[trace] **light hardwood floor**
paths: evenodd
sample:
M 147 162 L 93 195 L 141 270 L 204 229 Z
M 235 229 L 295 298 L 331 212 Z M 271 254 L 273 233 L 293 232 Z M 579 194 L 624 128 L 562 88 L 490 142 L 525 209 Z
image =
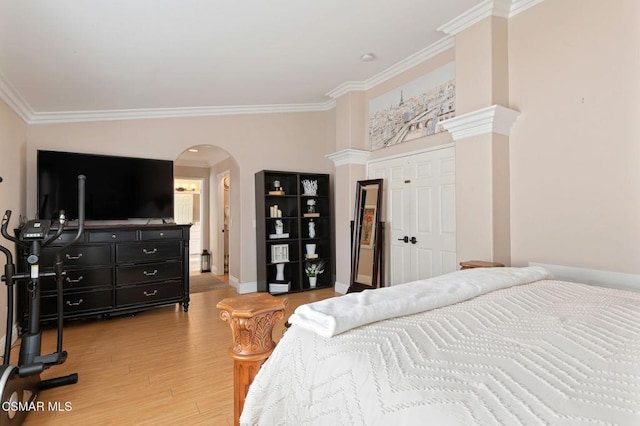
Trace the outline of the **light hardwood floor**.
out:
M 43 372 L 43 379 L 78 372 L 80 381 L 74 385 L 43 391 L 38 398 L 47 405 L 51 402 L 70 403 L 71 411 L 46 411 L 30 412 L 24 425 L 170 425 L 233 425 L 233 362 L 227 352 L 231 342 L 231 332 L 227 324 L 220 319 L 216 305 L 222 298 L 237 296 L 234 288 L 226 288 L 191 295 L 190 311 L 186 314 L 177 305 L 141 312 L 134 316 L 98 320 L 69 322 L 64 328 L 64 345 L 69 354 L 67 362 Z M 333 288 L 280 296 L 288 298 L 286 318 L 301 304 L 334 296 Z M 55 350 L 55 329 L 45 330 L 43 341 L 43 354 Z M 274 330 L 274 340 L 278 341 L 285 327 L 281 321 Z

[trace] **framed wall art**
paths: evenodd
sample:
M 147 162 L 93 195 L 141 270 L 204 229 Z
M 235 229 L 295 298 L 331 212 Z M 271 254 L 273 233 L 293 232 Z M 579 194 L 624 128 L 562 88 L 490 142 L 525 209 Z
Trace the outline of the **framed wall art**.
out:
M 370 100 L 369 105 L 369 144 L 371 150 L 375 150 L 434 134 L 444 130 L 439 123 L 444 120 L 455 116 L 455 62 L 450 62 L 407 84 Z

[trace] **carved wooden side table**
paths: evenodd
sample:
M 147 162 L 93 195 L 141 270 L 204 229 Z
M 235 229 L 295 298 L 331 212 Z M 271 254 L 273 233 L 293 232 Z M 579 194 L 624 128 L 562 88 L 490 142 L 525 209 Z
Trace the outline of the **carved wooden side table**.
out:
M 275 343 L 272 337 L 272 330 L 277 321 L 283 319 L 287 299 L 273 296 L 267 293 L 254 293 L 223 299 L 217 304 L 217 308 L 221 310 L 220 317 L 230 325 L 232 331 L 233 341 L 232 345 L 229 349 L 229 354 L 234 360 L 234 423 L 238 424 L 248 389 L 260 367 L 269 356 L 275 347 Z

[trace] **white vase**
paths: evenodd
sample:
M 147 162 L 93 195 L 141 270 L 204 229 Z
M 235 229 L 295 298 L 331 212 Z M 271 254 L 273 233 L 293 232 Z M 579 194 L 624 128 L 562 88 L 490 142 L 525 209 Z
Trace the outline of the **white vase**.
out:
M 306 244 L 306 253 L 309 254 L 315 254 L 316 248 L 316 244 Z
M 310 288 L 315 288 L 317 283 L 317 276 L 312 276 L 314 277 L 308 277 L 309 279 Z
M 278 263 L 280 264 L 276 264 L 276 269 L 277 273 L 276 276 L 276 280 L 281 281 L 285 280 L 284 279 L 284 270 L 285 264 L 283 263 Z
M 312 221 L 310 221 L 308 225 L 309 237 L 310 238 L 315 238 L 316 233 L 315 228 L 315 223 Z

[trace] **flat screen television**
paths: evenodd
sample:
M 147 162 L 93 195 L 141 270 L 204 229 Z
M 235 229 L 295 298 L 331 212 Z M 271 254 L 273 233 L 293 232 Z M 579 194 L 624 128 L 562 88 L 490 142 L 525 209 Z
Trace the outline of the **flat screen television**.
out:
M 81 174 L 86 176 L 86 196 L 85 215 L 87 220 L 167 219 L 174 217 L 174 178 L 173 161 L 62 152 L 56 151 L 37 150 L 37 181 L 38 215 L 40 219 L 58 219 L 60 210 L 64 210 L 67 219 L 73 220 L 78 218 L 77 176 Z

